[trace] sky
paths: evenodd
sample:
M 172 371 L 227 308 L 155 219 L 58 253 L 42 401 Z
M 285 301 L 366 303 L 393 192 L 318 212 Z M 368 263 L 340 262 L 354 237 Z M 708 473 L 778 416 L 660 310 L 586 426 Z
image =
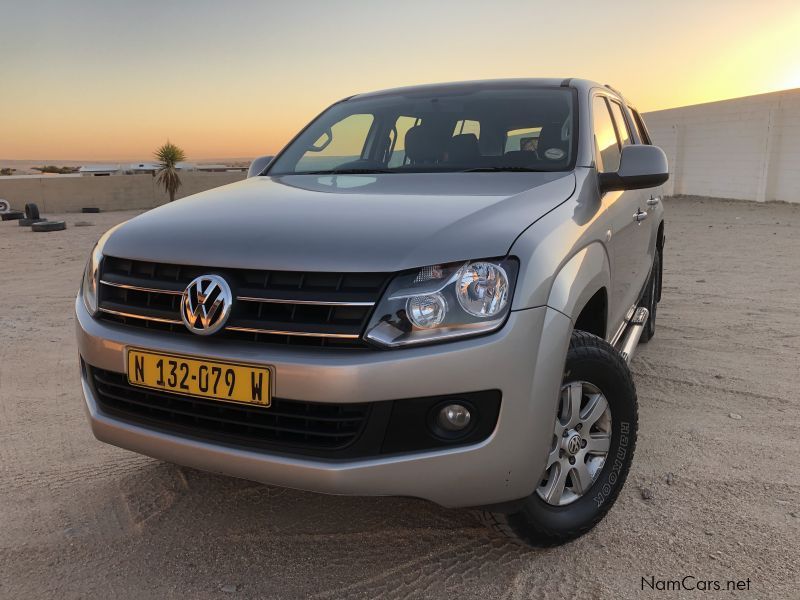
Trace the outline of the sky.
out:
M 230 0 L 0 0 L 0 159 L 138 159 L 150 157 L 155 148 L 168 139 L 184 148 L 190 160 L 274 154 L 304 125 L 332 102 L 359 92 L 423 83 L 509 77 L 583 77 L 614 85 L 643 112 L 800 86 L 800 3 L 796 0 L 633 0 L 595 1 L 349 0 L 308 1 Z

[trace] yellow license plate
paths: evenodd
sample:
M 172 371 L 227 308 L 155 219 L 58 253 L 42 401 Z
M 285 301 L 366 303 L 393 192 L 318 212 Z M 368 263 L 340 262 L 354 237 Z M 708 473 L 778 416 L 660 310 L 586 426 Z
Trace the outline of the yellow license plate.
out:
M 165 354 L 130 348 L 127 353 L 127 378 L 131 385 L 198 397 L 233 402 L 253 404 L 265 407 L 271 406 L 271 395 L 272 373 L 269 367 L 214 360 L 209 360 L 180 355 Z

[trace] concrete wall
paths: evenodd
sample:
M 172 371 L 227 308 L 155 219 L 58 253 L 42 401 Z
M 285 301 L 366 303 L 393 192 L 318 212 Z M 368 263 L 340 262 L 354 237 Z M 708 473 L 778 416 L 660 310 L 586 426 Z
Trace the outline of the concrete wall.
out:
M 0 197 L 9 201 L 14 208 L 22 209 L 27 202 L 36 202 L 41 212 L 53 213 L 79 211 L 83 207 L 98 207 L 103 210 L 116 210 L 140 208 L 152 208 L 168 201 L 168 195 L 156 183 L 156 178 L 143 174 L 100 177 L 62 177 L 54 176 L 34 178 L 10 179 L 0 178 Z M 247 173 L 180 173 L 182 185 L 177 194 L 178 198 L 244 179 Z
M 647 113 L 644 117 L 655 143 L 664 149 L 670 161 L 671 178 L 664 189 L 667 195 L 683 194 L 762 201 L 775 200 L 800 203 L 800 89 L 772 93 Z M 167 195 L 157 187 L 153 177 L 146 175 L 125 175 L 105 177 L 45 177 L 30 179 L 7 179 L 0 176 L 0 197 L 9 200 L 16 209 L 31 201 L 36 202 L 42 210 L 52 212 L 74 211 L 86 206 L 96 206 L 106 210 L 154 207 L 167 201 Z M 243 179 L 246 173 L 185 173 L 180 175 L 184 184 L 179 193 L 180 197 Z
M 667 194 L 685 194 L 762 201 L 779 200 L 789 202 L 800 202 L 800 89 L 779 92 L 647 113 L 644 117 L 655 143 L 664 149 L 669 159 L 671 176 L 665 190 Z

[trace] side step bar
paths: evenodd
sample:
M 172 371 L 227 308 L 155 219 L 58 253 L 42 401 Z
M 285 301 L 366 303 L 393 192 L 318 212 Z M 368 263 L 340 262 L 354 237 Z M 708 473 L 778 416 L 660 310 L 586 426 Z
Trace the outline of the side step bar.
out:
M 642 333 L 649 316 L 649 312 L 647 308 L 643 307 L 638 307 L 629 321 L 628 326 L 623 338 L 619 350 L 626 363 L 630 364 Z

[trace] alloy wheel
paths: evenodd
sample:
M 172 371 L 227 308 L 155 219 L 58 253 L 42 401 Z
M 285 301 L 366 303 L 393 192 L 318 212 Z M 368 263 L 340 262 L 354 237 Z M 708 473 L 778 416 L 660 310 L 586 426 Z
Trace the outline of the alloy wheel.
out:
M 552 444 L 537 493 L 546 503 L 556 506 L 563 506 L 572 503 L 586 494 L 605 464 L 611 442 L 611 413 L 608 401 L 600 390 L 589 382 L 577 381 L 564 384 L 561 389 L 559 410 L 556 417 Z

